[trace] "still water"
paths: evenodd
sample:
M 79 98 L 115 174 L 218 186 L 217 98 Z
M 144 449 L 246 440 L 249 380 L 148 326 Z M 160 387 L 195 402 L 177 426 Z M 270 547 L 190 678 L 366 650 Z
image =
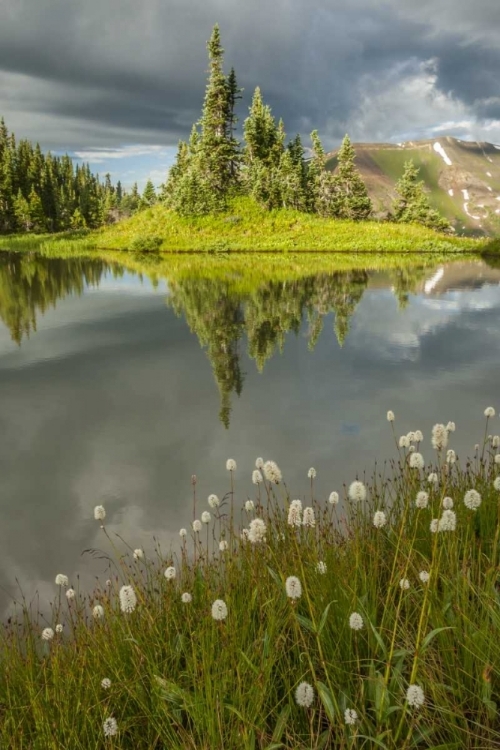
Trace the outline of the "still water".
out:
M 195 261 L 154 276 L 96 260 L 54 260 L 0 253 L 0 604 L 4 613 L 19 584 L 28 598 L 38 589 L 41 599 L 53 599 L 55 574 L 67 573 L 72 584 L 98 574 L 107 577 L 105 563 L 81 554 L 87 548 L 109 549 L 92 514 L 96 503 L 106 506 L 109 531 L 118 533 L 133 547 L 153 548 L 153 535 L 166 550 L 178 540 L 178 529 L 192 520 L 192 474 L 196 474 L 200 513 L 210 493 L 224 494 L 229 488 L 226 458 L 237 460 L 237 493 L 242 502 L 252 493 L 251 474 L 257 456 L 276 460 L 294 497 L 305 497 L 309 487 L 307 472 L 312 465 L 317 469 L 316 492 L 320 499 L 395 454 L 385 412 L 394 410 L 398 435 L 418 428 L 424 431 L 423 458 L 431 457 L 429 433 L 434 422 L 454 420 L 458 426 L 450 445 L 463 457 L 482 436 L 484 407 L 500 405 L 500 272 L 481 261 L 403 265 L 388 271 L 371 271 L 369 259 L 356 270 L 311 272 L 293 270 L 288 279 L 285 262 L 276 276 L 232 271 L 232 267 L 197 270 Z M 490 431 L 500 433 L 500 420 L 495 418 Z

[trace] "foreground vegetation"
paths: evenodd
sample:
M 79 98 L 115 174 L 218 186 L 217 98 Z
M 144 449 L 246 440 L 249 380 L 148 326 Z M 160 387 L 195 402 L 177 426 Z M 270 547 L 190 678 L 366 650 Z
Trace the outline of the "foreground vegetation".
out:
M 1 643 L 0 700 L 0 745 L 11 748 L 56 748 L 227 749 L 414 748 L 489 750 L 499 745 L 500 655 L 499 537 L 500 533 L 500 438 L 488 436 L 494 411 L 488 408 L 484 441 L 476 447 L 473 459 L 461 467 L 448 443 L 456 426 L 435 425 L 431 440 L 417 431 L 396 439 L 398 458 L 368 483 L 358 481 L 325 499 L 316 496 L 314 468 L 309 470 L 310 494 L 303 501 L 293 500 L 276 464 L 258 459 L 252 475 L 254 494 L 231 458 L 218 496 L 198 499 L 193 476 L 193 509 L 186 512 L 186 530 L 181 530 L 178 552 L 133 550 L 107 531 L 104 507 L 93 510 L 117 571 L 89 594 L 73 589 L 64 574 L 58 574 L 59 592 L 49 621 L 38 620 L 27 611 L 4 627 Z M 428 462 L 420 455 L 422 439 Z

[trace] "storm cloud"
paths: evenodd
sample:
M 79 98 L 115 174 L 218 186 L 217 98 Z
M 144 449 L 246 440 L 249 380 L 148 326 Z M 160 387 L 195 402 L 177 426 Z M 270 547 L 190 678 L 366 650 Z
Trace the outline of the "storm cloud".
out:
M 232 64 L 245 91 L 239 114 L 244 120 L 254 87 L 260 85 L 275 114 L 283 117 L 288 134 L 306 134 L 317 127 L 327 147 L 334 147 L 347 130 L 356 140 L 400 140 L 444 133 L 466 138 L 500 142 L 500 4 L 495 0 L 422 0 L 417 4 L 409 0 L 248 0 L 244 4 L 222 0 L 141 0 L 86 0 L 84 4 L 69 0 L 0 0 L 0 112 L 16 135 L 40 141 L 41 147 L 74 151 L 97 148 L 120 148 L 126 144 L 174 146 L 180 137 L 186 137 L 201 108 L 207 67 L 205 43 L 215 22 L 220 23 L 227 71 Z

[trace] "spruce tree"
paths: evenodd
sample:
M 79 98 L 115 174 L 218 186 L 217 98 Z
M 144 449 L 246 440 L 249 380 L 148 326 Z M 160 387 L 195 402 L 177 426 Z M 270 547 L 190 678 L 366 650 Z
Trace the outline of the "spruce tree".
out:
M 372 211 L 372 205 L 365 185 L 354 163 L 355 157 L 355 152 L 348 135 L 345 135 L 337 156 L 338 163 L 335 178 L 335 215 L 340 219 L 363 220 L 369 217 Z
M 405 223 L 418 223 L 440 231 L 450 230 L 450 223 L 436 210 L 432 208 L 424 191 L 424 182 L 418 180 L 419 170 L 411 159 L 404 166 L 404 173 L 396 185 L 396 198 L 393 204 L 393 217 L 396 222 Z
M 139 208 L 141 210 L 152 207 L 156 202 L 157 198 L 154 186 L 151 180 L 149 178 L 145 187 L 140 201 Z
M 324 217 L 331 217 L 336 215 L 337 205 L 337 191 L 335 178 L 331 171 L 326 170 L 326 155 L 317 131 L 316 130 L 311 133 L 312 148 L 313 154 L 308 166 L 307 177 L 307 200 L 309 210 Z

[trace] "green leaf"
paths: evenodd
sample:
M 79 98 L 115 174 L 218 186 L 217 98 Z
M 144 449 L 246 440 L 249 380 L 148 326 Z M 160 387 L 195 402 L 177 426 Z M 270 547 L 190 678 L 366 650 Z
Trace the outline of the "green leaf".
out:
M 224 707 L 236 715 L 243 723 L 246 726 L 247 722 L 238 709 L 230 704 L 226 703 L 225 702 Z
M 421 648 L 421 652 L 423 652 L 434 638 L 441 632 L 450 629 L 455 629 L 448 625 L 447 627 L 436 628 L 429 633 L 423 640 Z
M 283 587 L 283 583 L 280 578 L 278 574 L 273 569 L 268 566 L 267 565 L 267 569 L 269 573 L 278 586 L 281 588 Z
M 373 737 L 358 734 L 357 737 L 360 739 L 366 739 L 373 743 L 379 747 L 383 748 L 383 750 L 389 750 L 387 745 L 381 741 Z
M 274 742 L 264 748 L 264 750 L 277 750 L 284 747 L 283 743 L 274 743 Z
M 382 636 L 369 619 L 368 621 L 374 636 L 381 650 L 383 657 L 387 659 L 387 649 L 384 643 Z
M 332 601 L 328 603 L 325 609 L 322 614 L 318 628 L 318 632 L 317 630 L 318 635 L 320 635 L 326 623 L 327 618 L 330 607 L 334 602 L 335 604 L 335 600 L 332 600 Z
M 301 626 L 310 631 L 311 633 L 316 634 L 316 631 L 314 626 L 311 620 L 308 618 L 304 616 L 297 613 L 296 616 L 297 620 Z
M 279 743 L 283 734 L 285 727 L 287 723 L 290 712 L 290 707 L 288 704 L 283 707 L 277 720 L 275 728 L 272 737 L 272 743 Z M 281 743 L 277 745 L 273 745 L 273 747 L 280 747 L 283 745 Z M 269 750 L 271 746 L 268 747 L 267 750 Z
M 333 725 L 335 722 L 335 713 L 334 702 L 332 698 L 331 693 L 327 686 L 323 683 L 318 681 L 317 684 L 318 693 L 328 718 Z
M 240 653 L 244 660 L 247 664 L 253 671 L 254 673 L 258 675 L 259 673 L 259 669 L 253 664 L 249 658 L 244 652 L 243 650 L 239 649 Z

